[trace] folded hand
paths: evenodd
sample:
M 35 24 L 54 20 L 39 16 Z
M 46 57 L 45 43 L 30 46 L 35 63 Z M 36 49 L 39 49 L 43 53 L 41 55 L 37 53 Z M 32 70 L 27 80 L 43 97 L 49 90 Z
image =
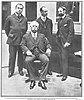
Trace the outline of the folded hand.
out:
M 51 53 L 51 49 L 48 48 L 46 51 L 46 53 L 49 57 Z
M 27 55 L 32 56 L 32 53 L 29 49 L 26 53 Z

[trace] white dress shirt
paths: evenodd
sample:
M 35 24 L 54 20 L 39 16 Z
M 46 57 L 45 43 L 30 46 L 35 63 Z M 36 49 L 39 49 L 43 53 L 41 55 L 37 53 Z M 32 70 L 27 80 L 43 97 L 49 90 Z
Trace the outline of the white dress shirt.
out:
M 45 22 L 46 21 L 46 17 L 41 16 L 41 19 Z
M 37 32 L 35 33 L 31 32 L 32 37 L 36 40 L 37 36 Z

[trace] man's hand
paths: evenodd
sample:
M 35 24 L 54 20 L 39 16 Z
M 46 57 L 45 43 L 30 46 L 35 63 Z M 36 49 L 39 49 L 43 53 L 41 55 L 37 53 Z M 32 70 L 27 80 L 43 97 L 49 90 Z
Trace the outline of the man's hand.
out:
M 76 55 L 82 56 L 82 52 L 80 51 L 76 52 L 73 53 Z
M 51 49 L 48 48 L 46 51 L 46 53 L 49 57 L 51 53 Z
M 32 56 L 32 53 L 29 49 L 26 53 L 27 55 Z
M 69 46 L 71 44 L 67 42 L 64 44 L 64 48 Z

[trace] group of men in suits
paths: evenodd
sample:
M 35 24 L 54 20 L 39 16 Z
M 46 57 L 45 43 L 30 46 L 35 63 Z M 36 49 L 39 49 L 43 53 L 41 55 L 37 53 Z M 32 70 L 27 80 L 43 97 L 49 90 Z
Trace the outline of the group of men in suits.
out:
M 43 5 L 40 9 L 41 15 L 36 21 L 31 22 L 30 28 L 31 26 L 31 30 L 30 32 L 26 32 L 27 30 L 27 18 L 22 15 L 23 8 L 24 8 L 22 4 L 17 4 L 15 7 L 16 12 L 14 14 L 7 17 L 5 25 L 5 31 L 8 38 L 7 42 L 9 45 L 9 73 L 8 77 L 9 77 L 13 76 L 15 65 L 16 54 L 18 50 L 18 68 L 19 74 L 23 76 L 24 75 L 23 70 L 23 52 L 24 52 L 26 56 L 25 55 L 25 60 L 26 68 L 28 72 L 29 76 L 29 81 L 31 82 L 30 87 L 30 89 L 33 89 L 35 85 L 35 81 L 38 80 L 38 86 L 42 87 L 41 88 L 46 90 L 48 88 L 45 86 L 45 82 L 47 82 L 46 77 L 47 74 L 52 75 L 51 68 L 53 66 L 48 66 L 49 64 L 49 60 L 52 49 L 52 29 L 53 27 L 52 20 L 47 17 L 48 13 L 48 9 L 44 6 Z M 56 35 L 56 38 L 58 46 L 60 53 L 60 65 L 62 70 L 60 75 L 56 75 L 59 77 L 63 76 L 62 77 L 62 81 L 66 80 L 68 73 L 68 47 L 71 46 L 71 42 L 73 37 L 74 31 L 74 26 L 73 21 L 70 17 L 66 15 L 66 9 L 65 7 L 61 7 L 58 9 L 58 13 L 60 17 L 58 23 L 58 31 Z M 40 73 L 39 73 L 34 66 L 33 62 L 35 59 L 39 59 L 42 63 L 42 65 Z

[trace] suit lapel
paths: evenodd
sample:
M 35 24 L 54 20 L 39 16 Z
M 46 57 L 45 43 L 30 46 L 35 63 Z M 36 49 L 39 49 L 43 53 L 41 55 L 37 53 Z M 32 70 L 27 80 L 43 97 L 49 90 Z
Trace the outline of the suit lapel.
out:
M 37 34 L 37 37 L 35 41 L 31 34 L 30 32 L 29 38 L 33 44 L 38 44 L 40 40 L 41 36 L 38 32 Z
M 35 43 L 34 39 L 31 34 L 30 32 L 29 38 L 32 42 L 34 44 Z
M 19 20 L 20 23 L 24 18 L 23 14 Z
M 49 22 L 49 20 L 50 19 L 46 18 L 45 25 L 44 23 L 41 18 L 41 16 L 39 20 L 39 21 L 41 25 L 45 28 L 46 28 Z
M 37 35 L 36 44 L 38 44 L 40 39 L 40 34 L 38 32 Z
M 13 13 L 13 17 L 17 20 L 19 21 L 19 18 L 14 14 Z
M 14 14 L 13 13 L 13 16 L 17 21 L 21 22 L 23 19 L 23 17 L 24 19 L 23 14 L 20 19 Z
M 41 18 L 41 16 L 39 20 L 39 21 L 42 26 L 44 26 L 43 22 Z
M 60 27 L 64 26 L 64 24 L 66 21 L 66 15 L 65 18 L 61 20 L 60 21 Z
M 49 21 L 49 20 L 50 19 L 46 18 L 46 23 L 45 21 L 47 27 Z

